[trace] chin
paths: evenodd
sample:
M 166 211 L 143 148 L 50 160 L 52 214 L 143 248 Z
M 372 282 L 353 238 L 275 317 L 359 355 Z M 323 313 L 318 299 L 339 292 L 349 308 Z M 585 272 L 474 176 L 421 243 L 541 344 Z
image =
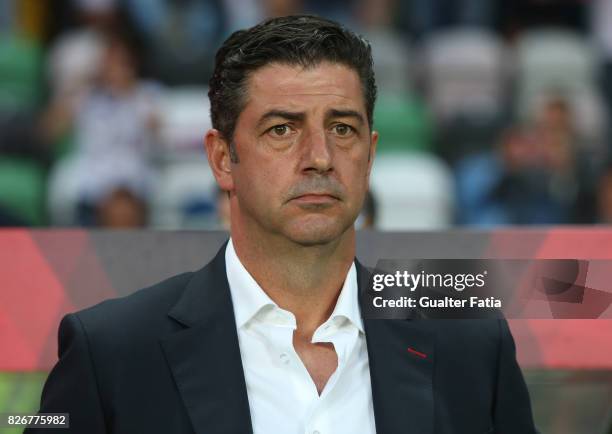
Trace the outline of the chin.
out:
M 298 234 L 300 235 L 291 237 L 292 241 L 304 247 L 310 247 L 327 245 L 334 241 L 339 237 L 335 236 L 326 235 L 318 234 Z
M 353 227 L 352 222 L 345 224 L 337 220 L 331 221 L 322 221 L 318 219 L 314 220 L 297 222 L 288 230 L 288 238 L 298 244 L 306 247 L 324 245 L 331 243 L 337 240 L 349 229 Z

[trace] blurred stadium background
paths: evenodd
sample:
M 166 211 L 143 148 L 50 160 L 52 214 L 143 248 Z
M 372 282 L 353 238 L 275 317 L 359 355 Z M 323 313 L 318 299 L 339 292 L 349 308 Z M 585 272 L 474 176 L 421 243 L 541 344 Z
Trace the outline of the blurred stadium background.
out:
M 37 228 L 100 227 L 215 230 L 227 227 L 227 207 L 213 180 L 202 147 L 203 134 L 210 126 L 206 88 L 217 46 L 234 30 L 255 24 L 265 17 L 298 13 L 313 13 L 340 21 L 372 41 L 379 93 L 374 125 L 381 135 L 370 195 L 357 225 L 382 231 L 447 230 L 465 227 L 490 230 L 509 225 L 608 225 L 612 217 L 612 0 L 159 0 L 0 0 L 0 226 Z M 578 433 L 560 426 L 559 406 L 548 405 L 554 399 L 546 385 L 566 383 L 567 402 L 574 399 L 586 408 L 609 408 L 612 400 L 609 371 L 599 371 L 593 382 L 573 372 L 531 370 L 526 373 L 539 404 L 538 414 L 553 434 Z M 0 412 L 35 410 L 44 373 L 16 372 L 0 372 Z M 601 434 L 606 428 L 590 431 L 595 416 L 564 403 L 564 411 L 581 415 L 585 434 Z

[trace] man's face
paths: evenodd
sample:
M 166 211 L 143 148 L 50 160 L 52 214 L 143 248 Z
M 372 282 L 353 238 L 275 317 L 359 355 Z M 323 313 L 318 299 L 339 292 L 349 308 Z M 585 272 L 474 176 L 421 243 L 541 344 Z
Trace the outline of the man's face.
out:
M 232 192 L 232 230 L 236 224 L 246 231 L 256 231 L 285 238 L 301 245 L 316 245 L 329 243 L 350 230 L 360 210 L 369 181 L 369 175 L 377 138 L 369 129 L 361 83 L 355 71 L 343 65 L 324 62 L 310 69 L 279 64 L 270 64 L 254 72 L 248 82 L 247 104 L 237 120 L 234 141 L 239 162 L 231 164 L 231 179 L 227 186 Z

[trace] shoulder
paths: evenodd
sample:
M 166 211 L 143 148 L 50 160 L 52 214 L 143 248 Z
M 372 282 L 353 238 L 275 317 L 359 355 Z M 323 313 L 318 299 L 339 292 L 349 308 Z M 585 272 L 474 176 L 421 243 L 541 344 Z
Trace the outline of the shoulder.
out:
M 80 322 L 89 339 L 97 341 L 101 339 L 115 343 L 142 340 L 147 336 L 158 336 L 166 331 L 172 329 L 173 321 L 167 316 L 168 312 L 176 303 L 195 273 L 187 272 L 169 278 L 149 287 L 141 289 L 128 296 L 104 301 L 98 304 L 73 314 Z

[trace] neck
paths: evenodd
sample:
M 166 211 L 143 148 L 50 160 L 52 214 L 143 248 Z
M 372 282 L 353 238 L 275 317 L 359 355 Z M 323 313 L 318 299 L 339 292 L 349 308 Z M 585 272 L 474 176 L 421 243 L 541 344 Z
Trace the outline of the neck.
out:
M 350 267 L 354 260 L 355 248 L 355 232 L 352 226 L 337 239 L 327 244 L 311 246 L 302 246 L 283 237 L 258 237 L 251 231 L 247 232 L 232 229 L 232 241 L 240 261 L 270 298 L 280 307 L 294 313 L 297 323 L 297 333 L 310 338 L 317 327 L 330 317 Z

